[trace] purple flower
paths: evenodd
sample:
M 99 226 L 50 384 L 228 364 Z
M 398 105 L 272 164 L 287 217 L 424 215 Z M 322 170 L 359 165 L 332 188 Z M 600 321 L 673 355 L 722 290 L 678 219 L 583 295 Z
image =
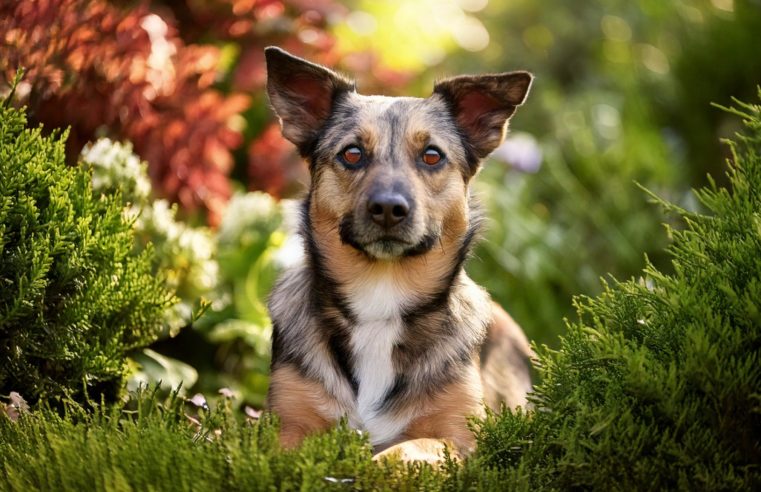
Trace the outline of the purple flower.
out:
M 538 171 L 541 166 L 542 158 L 542 152 L 538 143 L 534 137 L 527 133 L 516 133 L 509 136 L 492 154 L 492 158 L 505 163 L 521 171 L 529 173 L 534 173 Z
M 204 395 L 198 393 L 188 400 L 188 401 L 197 407 L 207 409 L 208 405 Z

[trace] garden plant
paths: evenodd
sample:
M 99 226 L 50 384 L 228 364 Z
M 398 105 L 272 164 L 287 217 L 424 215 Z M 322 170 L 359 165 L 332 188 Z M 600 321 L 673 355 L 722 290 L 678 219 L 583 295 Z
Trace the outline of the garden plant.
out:
M 114 399 L 121 393 L 126 372 L 126 353 L 156 341 L 164 327 L 164 312 L 177 301 L 162 275 L 156 275 L 152 247 L 135 254 L 134 233 L 129 218 L 125 217 L 119 193 L 105 194 L 93 192 L 90 171 L 85 167 L 66 167 L 64 150 L 67 133 L 43 136 L 41 128 L 27 129 L 25 113 L 12 107 L 8 98 L 0 103 L 0 312 L 0 395 L 20 390 L 29 401 L 64 397 L 84 400 L 89 392 Z

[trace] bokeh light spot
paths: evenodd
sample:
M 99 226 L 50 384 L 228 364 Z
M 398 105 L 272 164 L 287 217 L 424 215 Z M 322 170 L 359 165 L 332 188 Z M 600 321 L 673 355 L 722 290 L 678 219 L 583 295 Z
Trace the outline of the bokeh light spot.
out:
M 608 39 L 621 42 L 627 42 L 631 40 L 632 36 L 632 31 L 630 26 L 623 18 L 612 15 L 604 15 L 601 20 L 601 26 L 604 36 Z

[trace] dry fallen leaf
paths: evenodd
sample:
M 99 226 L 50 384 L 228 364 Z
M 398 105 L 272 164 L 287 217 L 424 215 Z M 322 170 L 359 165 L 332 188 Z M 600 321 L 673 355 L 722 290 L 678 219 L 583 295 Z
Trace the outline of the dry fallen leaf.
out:
M 29 413 L 29 406 L 23 397 L 17 392 L 10 392 L 10 403 L 6 404 L 0 404 L 0 407 L 9 418 L 15 423 L 22 414 Z

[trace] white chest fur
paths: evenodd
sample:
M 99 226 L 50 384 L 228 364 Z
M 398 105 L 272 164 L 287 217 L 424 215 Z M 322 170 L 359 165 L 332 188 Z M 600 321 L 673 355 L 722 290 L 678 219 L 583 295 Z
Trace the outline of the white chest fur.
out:
M 356 401 L 356 414 L 360 421 L 357 423 L 369 433 L 371 443 L 375 445 L 392 441 L 407 425 L 408 419 L 387 415 L 378 409 L 384 397 L 393 385 L 396 377 L 392 357 L 394 347 L 400 340 L 403 328 L 401 314 L 404 307 L 410 303 L 414 294 L 405 289 L 395 281 L 392 275 L 381 275 L 352 285 L 352 292 L 349 299 L 352 310 L 357 315 L 357 324 L 352 328 L 351 347 L 354 364 L 354 374 L 358 383 L 358 391 Z

